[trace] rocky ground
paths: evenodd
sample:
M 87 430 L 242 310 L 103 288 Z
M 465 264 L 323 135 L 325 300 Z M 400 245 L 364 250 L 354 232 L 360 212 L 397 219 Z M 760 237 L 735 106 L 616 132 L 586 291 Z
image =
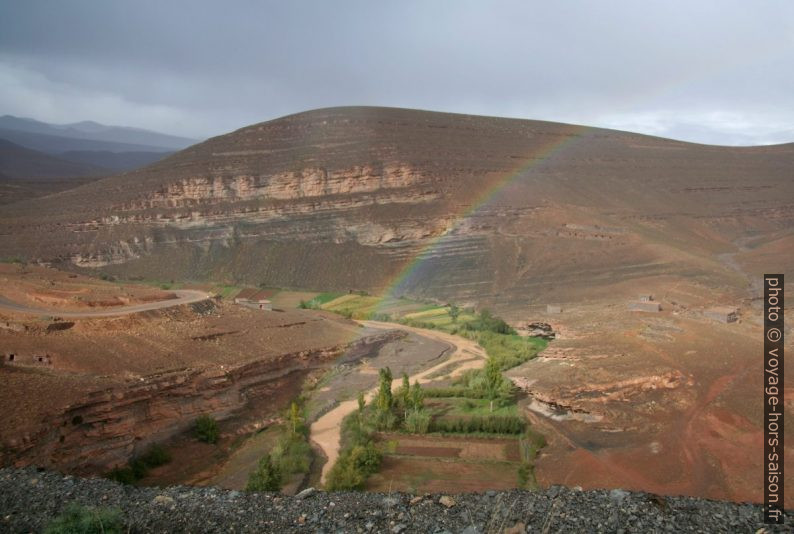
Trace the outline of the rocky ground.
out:
M 82 479 L 32 468 L 0 470 L 0 532 L 37 532 L 72 502 L 93 507 L 118 507 L 130 532 L 371 532 L 420 533 L 553 532 L 757 532 L 763 528 L 761 506 L 682 497 L 661 497 L 651 494 L 618 490 L 579 491 L 556 486 L 540 492 L 515 491 L 460 495 L 424 495 L 357 493 L 326 493 L 309 489 L 292 498 L 269 493 L 253 494 L 209 488 L 174 487 L 164 488 L 144 488 L 125 486 L 103 479 Z M 766 527 L 768 532 L 791 532 L 792 511 L 786 517 L 789 526 Z

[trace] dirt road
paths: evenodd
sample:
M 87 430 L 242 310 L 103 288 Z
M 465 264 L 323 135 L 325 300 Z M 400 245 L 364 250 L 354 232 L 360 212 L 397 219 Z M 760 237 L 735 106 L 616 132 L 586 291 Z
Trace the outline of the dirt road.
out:
M 134 305 L 114 307 L 112 309 L 84 311 L 70 311 L 55 309 L 35 308 L 16 303 L 0 296 L 0 310 L 35 315 L 49 315 L 64 318 L 79 318 L 100 317 L 121 316 L 139 312 L 161 309 L 208 300 L 212 296 L 202 291 L 192 290 L 174 290 L 172 291 L 178 298 L 160 301 Z
M 431 378 L 434 373 L 452 363 L 461 362 L 448 376 L 454 377 L 458 376 L 467 369 L 473 369 L 483 367 L 486 357 L 485 351 L 476 342 L 457 336 L 441 332 L 410 327 L 396 324 L 371 321 L 357 321 L 363 325 L 370 328 L 390 330 L 399 329 L 447 343 L 454 347 L 454 351 L 448 359 L 430 368 L 409 377 L 411 383 L 418 382 L 423 385 L 443 377 Z M 343 418 L 357 409 L 357 399 L 352 399 L 341 403 L 314 422 L 310 428 L 310 438 L 323 452 L 327 459 L 322 471 L 321 482 L 325 484 L 328 473 L 335 463 L 339 455 L 341 432 L 341 425 Z M 369 403 L 375 396 L 377 389 L 373 388 L 365 393 L 365 397 Z M 401 385 L 401 380 L 395 380 L 393 384 L 394 390 Z

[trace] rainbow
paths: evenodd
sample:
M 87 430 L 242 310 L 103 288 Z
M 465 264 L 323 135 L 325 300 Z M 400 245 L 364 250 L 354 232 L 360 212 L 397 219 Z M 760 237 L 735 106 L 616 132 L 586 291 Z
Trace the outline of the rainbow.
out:
M 380 312 L 381 305 L 388 299 L 404 294 L 404 289 L 421 271 L 426 262 L 443 244 L 467 219 L 493 201 L 504 189 L 538 165 L 552 158 L 582 138 L 583 134 L 593 129 L 582 126 L 573 126 L 573 133 L 562 138 L 533 148 L 531 152 L 524 157 L 517 166 L 510 170 L 479 193 L 469 207 L 456 216 L 453 223 L 439 235 L 431 240 L 420 249 L 410 261 L 385 285 L 386 289 L 382 292 L 379 305 L 375 309 Z

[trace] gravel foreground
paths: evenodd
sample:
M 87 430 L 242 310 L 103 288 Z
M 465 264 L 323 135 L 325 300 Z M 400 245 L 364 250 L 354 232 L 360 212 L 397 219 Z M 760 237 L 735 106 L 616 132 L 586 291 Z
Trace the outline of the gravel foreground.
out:
M 309 489 L 292 498 L 270 493 L 247 493 L 211 488 L 183 487 L 154 488 L 126 486 L 104 479 L 84 479 L 32 468 L 18 469 L 0 469 L 0 532 L 39 532 L 69 504 L 74 503 L 95 507 L 118 507 L 130 532 L 254 532 L 449 533 L 453 534 L 545 532 L 699 532 L 754 533 L 763 528 L 761 506 L 683 497 L 662 497 L 645 493 L 616 490 L 579 491 L 557 486 L 539 492 L 515 491 L 478 494 L 413 496 L 408 494 L 330 493 Z M 794 512 L 788 511 L 784 526 L 766 526 L 766 532 L 794 532 L 791 528 Z

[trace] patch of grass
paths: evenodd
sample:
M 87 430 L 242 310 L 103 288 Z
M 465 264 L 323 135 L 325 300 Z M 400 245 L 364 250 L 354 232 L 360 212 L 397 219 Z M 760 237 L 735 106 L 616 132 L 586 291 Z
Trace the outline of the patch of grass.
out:
M 490 358 L 494 359 L 503 371 L 520 365 L 533 358 L 548 345 L 548 341 L 538 338 L 523 337 L 513 334 L 501 334 L 487 331 L 481 332 L 470 332 L 462 331 L 461 335 L 474 340 L 482 346 Z
M 72 503 L 58 516 L 47 525 L 43 532 L 47 534 L 120 534 L 125 532 L 121 510 L 114 508 L 91 508 Z
M 491 416 L 518 416 L 518 411 L 516 405 L 509 399 L 499 399 L 495 402 L 494 411 L 490 412 L 490 400 L 482 398 L 471 398 L 450 397 L 435 399 L 430 403 L 426 402 L 425 406 L 432 415 L 439 416 L 450 416 L 454 417 L 459 416 L 482 416 L 486 417 Z

